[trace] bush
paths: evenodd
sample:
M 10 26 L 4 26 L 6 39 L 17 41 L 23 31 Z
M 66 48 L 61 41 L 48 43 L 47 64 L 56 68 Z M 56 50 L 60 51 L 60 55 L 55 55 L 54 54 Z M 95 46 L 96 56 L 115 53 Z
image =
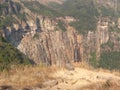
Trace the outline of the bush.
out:
M 26 14 L 24 13 L 20 13 L 19 15 L 18 13 L 18 18 L 21 20 L 25 20 L 26 18 Z
M 0 15 L 1 17 L 2 13 L 3 8 L 6 8 L 8 6 L 5 2 L 4 4 L 0 4 Z
M 58 23 L 59 28 L 63 31 L 66 31 L 66 29 L 64 25 L 64 22 L 63 22 L 59 20 Z
M 115 14 L 114 9 L 105 7 L 103 6 L 99 7 L 100 10 L 102 15 L 105 16 L 115 16 Z
M 90 65 L 91 65 L 96 68 L 97 66 L 98 68 L 98 61 L 96 57 L 96 53 L 94 52 L 95 53 L 91 53 L 91 57 L 89 61 Z
M 0 18 L 0 28 L 1 30 L 3 26 L 12 26 L 10 25 L 14 22 L 15 24 L 16 20 L 16 19 L 9 15 L 9 16 L 4 17 L 6 18 Z
M 108 69 L 113 70 L 113 69 L 120 70 L 120 52 L 104 52 L 103 54 L 102 52 L 99 62 L 99 67 L 100 67 Z
M 104 50 L 106 45 L 107 46 L 112 50 L 114 49 L 114 43 L 109 40 L 107 43 L 101 45 L 101 46 Z
M 28 58 L 18 50 L 15 48 L 4 39 L 5 38 L 0 37 L 0 70 L 9 69 L 11 65 L 25 64 L 24 65 L 30 64 L 30 62 Z

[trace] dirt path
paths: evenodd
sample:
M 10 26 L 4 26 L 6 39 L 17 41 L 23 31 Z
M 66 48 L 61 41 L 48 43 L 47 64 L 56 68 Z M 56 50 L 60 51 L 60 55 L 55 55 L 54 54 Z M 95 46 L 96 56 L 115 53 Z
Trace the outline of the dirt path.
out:
M 100 83 L 99 84 L 102 82 L 105 82 L 103 83 L 110 81 L 114 81 L 114 83 L 116 83 L 119 87 L 120 85 L 119 80 L 120 82 L 120 78 L 119 76 L 115 76 L 115 75 L 111 73 L 107 73 L 100 71 L 99 72 L 85 69 L 81 68 L 74 68 L 76 69 L 72 71 L 64 70 L 57 71 L 57 72 L 53 74 L 53 77 L 57 79 L 54 79 L 58 81 L 58 82 L 59 83 L 54 86 L 47 88 L 44 89 L 47 90 L 81 90 L 80 88 L 94 84 Z M 109 82 L 108 85 L 109 87 Z M 120 88 L 118 89 L 119 90 L 120 90 Z M 93 89 L 96 90 L 98 89 Z M 44 90 L 43 88 L 42 90 Z M 88 88 L 87 90 L 89 90 Z M 91 88 L 90 90 L 92 90 Z M 100 88 L 99 90 L 101 90 Z

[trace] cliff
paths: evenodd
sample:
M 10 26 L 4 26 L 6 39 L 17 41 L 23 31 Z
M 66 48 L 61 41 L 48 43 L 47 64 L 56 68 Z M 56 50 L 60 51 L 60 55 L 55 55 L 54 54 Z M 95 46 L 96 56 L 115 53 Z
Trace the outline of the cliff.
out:
M 59 65 L 61 65 L 66 62 L 70 62 L 75 60 L 77 61 L 81 61 L 82 59 L 82 47 L 80 44 L 82 40 L 82 36 L 78 35 L 78 34 L 75 29 L 69 26 L 66 27 L 67 30 L 64 32 L 59 28 L 57 22 L 54 21 L 48 18 L 44 17 L 37 17 L 37 19 L 41 21 L 38 23 L 40 24 L 33 23 L 38 21 L 35 20 L 34 22 L 31 21 L 26 21 L 30 23 L 28 24 L 29 28 L 27 31 L 23 25 L 21 30 L 14 27 L 13 28 L 15 29 L 4 29 L 6 39 L 19 49 L 22 52 L 31 58 L 34 62 L 38 64 L 43 63 L 45 63 L 49 65 L 57 64 L 62 63 Z M 37 24 L 39 25 L 37 26 Z M 36 27 L 40 27 L 38 28 Z M 9 32 L 10 31 L 12 32 Z
M 120 52 L 120 46 L 119 48 L 120 42 L 120 33 L 115 30 L 111 31 L 111 28 L 116 28 L 115 20 L 111 19 L 111 17 L 99 17 L 97 23 L 97 27 L 95 31 L 90 31 L 89 30 L 87 34 L 78 33 L 78 31 L 73 27 L 69 25 L 70 21 L 69 19 L 76 19 L 72 18 L 66 18 L 66 20 L 65 21 L 65 17 L 58 18 L 54 18 L 54 19 L 43 15 L 37 14 L 35 14 L 25 7 L 23 3 L 19 2 L 19 4 L 20 8 L 19 8 L 11 1 L 7 1 L 4 3 L 8 3 L 9 11 L 6 11 L 6 9 L 3 10 L 3 15 L 4 17 L 6 13 L 12 12 L 10 11 L 15 12 L 11 17 L 15 18 L 16 22 L 13 22 L 9 25 L 3 28 L 3 35 L 11 44 L 17 48 L 26 55 L 36 64 L 43 64 L 43 63 L 47 65 L 57 65 L 61 66 L 67 63 L 73 62 L 88 61 L 93 57 L 92 54 L 95 53 L 96 55 L 95 59 L 96 58 L 98 61 L 102 52 L 115 51 L 116 51 Z M 120 18 L 116 18 L 117 24 L 117 28 L 119 29 L 120 22 Z M 21 18 L 19 18 L 20 13 L 21 13 L 25 12 L 25 16 Z M 63 32 L 63 28 L 65 29 Z

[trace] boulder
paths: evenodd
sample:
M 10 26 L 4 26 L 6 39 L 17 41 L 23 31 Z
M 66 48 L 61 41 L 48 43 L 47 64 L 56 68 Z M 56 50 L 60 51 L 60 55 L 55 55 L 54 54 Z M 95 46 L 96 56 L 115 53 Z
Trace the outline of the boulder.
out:
M 72 64 L 68 63 L 65 65 L 65 68 L 68 70 L 74 70 L 74 68 Z
M 44 88 L 45 87 L 50 87 L 54 86 L 58 84 L 58 81 L 56 80 L 50 80 L 43 83 Z

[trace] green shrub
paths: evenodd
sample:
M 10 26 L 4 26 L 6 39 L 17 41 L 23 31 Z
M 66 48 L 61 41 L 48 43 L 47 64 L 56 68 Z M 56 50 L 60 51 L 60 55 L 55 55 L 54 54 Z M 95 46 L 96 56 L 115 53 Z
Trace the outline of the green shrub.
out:
M 109 27 L 109 31 L 111 32 L 115 32 L 120 33 L 120 27 L 119 29 L 117 25 L 114 27 Z
M 98 68 L 98 61 L 96 57 L 96 53 L 94 52 L 95 53 L 91 53 L 91 57 L 89 61 L 89 64 L 96 68 L 97 66 Z
M 0 28 L 1 30 L 3 26 L 11 26 L 11 24 L 16 22 L 16 19 L 9 15 L 10 16 L 5 16 L 5 18 L 0 18 Z
M 101 46 L 104 50 L 105 46 L 108 46 L 112 51 L 114 48 L 114 43 L 109 40 L 107 43 L 101 45 Z
M 64 25 L 64 22 L 63 22 L 59 20 L 58 23 L 59 28 L 63 31 L 66 31 L 66 29 Z
M 34 34 L 33 38 L 39 39 L 39 36 L 37 32 L 36 34 Z
M 99 62 L 99 67 L 100 67 L 108 69 L 113 70 L 113 69 L 120 70 L 120 52 L 104 52 L 103 54 L 102 52 Z
M 9 69 L 11 65 L 17 65 L 21 64 L 26 65 L 30 64 L 30 62 L 28 58 L 18 50 L 15 48 L 4 39 L 5 38 L 0 37 L 0 70 Z
M 115 14 L 114 9 L 107 7 L 109 8 L 102 6 L 100 7 L 99 8 L 100 12 L 101 11 L 102 16 L 115 16 Z
M 20 13 L 19 15 L 18 13 L 18 18 L 21 20 L 25 20 L 26 18 L 26 13 Z
M 8 6 L 5 2 L 4 4 L 0 4 L 0 17 L 2 14 L 2 10 Z

